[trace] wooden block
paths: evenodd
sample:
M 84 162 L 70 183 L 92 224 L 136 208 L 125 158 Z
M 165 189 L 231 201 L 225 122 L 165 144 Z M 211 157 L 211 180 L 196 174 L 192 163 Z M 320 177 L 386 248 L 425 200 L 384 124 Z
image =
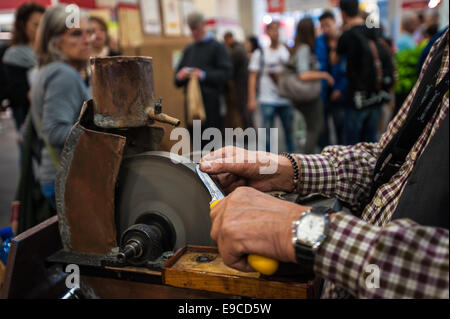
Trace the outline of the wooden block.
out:
M 298 281 L 294 278 L 265 277 L 257 273 L 246 273 L 235 270 L 228 267 L 224 264 L 221 257 L 218 253 L 217 248 L 188 246 L 179 250 L 173 257 L 169 259 L 163 267 L 163 283 L 170 286 L 200 290 L 253 298 L 270 299 L 306 299 L 308 296 L 308 290 L 313 283 L 306 281 Z
M 40 224 L 18 235 L 12 240 L 6 270 L 6 274 L 4 284 L 0 293 L 0 298 L 19 299 L 50 298 L 60 298 L 67 290 L 65 283 L 66 274 L 54 268 L 47 268 L 45 264 L 45 259 L 62 248 L 61 240 L 58 228 L 58 218 L 55 216 Z

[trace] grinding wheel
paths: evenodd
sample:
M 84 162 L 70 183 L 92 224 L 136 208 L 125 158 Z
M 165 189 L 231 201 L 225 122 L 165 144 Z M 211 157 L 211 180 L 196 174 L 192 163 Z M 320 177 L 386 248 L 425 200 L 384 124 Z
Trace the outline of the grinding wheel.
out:
M 149 216 L 160 217 L 168 222 L 173 232 L 172 250 L 176 250 L 187 245 L 216 246 L 210 236 L 211 224 L 209 213 L 209 203 L 211 199 L 210 195 L 195 172 L 195 164 L 177 155 L 161 152 L 148 152 L 124 159 L 119 175 L 116 220 L 119 235 L 131 226 L 145 221 Z

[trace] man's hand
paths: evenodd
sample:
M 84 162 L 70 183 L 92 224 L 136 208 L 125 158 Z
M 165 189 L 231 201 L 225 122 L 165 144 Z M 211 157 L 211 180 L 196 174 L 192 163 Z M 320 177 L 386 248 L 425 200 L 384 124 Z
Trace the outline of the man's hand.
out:
M 240 186 L 249 186 L 264 192 L 275 191 L 280 191 L 291 192 L 294 188 L 294 170 L 289 160 L 285 157 L 270 153 L 250 151 L 230 146 L 221 149 L 206 156 L 200 161 L 200 169 L 209 174 L 218 181 L 226 193 L 230 193 Z
M 204 76 L 204 72 L 201 70 L 197 68 L 194 68 L 192 72 L 192 76 L 196 76 L 198 79 L 202 80 Z
M 342 95 L 341 91 L 337 90 L 334 90 L 331 95 L 330 98 L 331 101 L 335 102 L 339 100 L 342 96 Z
M 328 73 L 325 74 L 325 79 L 330 87 L 333 87 L 335 85 L 335 81 L 333 77 Z
M 183 81 L 189 79 L 191 75 L 191 72 L 189 68 L 185 67 L 184 67 L 177 73 L 176 78 L 179 81 Z
M 220 255 L 226 265 L 241 271 L 250 272 L 255 271 L 247 262 L 247 254 L 254 254 L 275 259 L 282 262 L 296 262 L 295 252 L 292 242 L 292 236 L 291 225 L 293 221 L 298 220 L 303 213 L 311 208 L 278 199 L 248 187 L 240 187 L 227 197 L 216 205 L 211 212 L 212 227 L 211 232 L 212 239 L 217 243 Z

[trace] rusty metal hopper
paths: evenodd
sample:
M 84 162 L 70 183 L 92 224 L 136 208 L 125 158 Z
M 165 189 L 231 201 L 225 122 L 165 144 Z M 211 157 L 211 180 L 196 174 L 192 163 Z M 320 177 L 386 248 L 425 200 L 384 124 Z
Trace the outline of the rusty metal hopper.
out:
M 173 125 L 178 126 L 180 121 L 162 113 L 161 103 L 156 101 L 154 90 L 153 65 L 152 58 L 144 57 L 121 57 L 91 58 L 92 78 L 92 85 L 94 105 L 94 123 L 98 126 L 104 129 L 141 127 L 151 125 L 156 121 Z

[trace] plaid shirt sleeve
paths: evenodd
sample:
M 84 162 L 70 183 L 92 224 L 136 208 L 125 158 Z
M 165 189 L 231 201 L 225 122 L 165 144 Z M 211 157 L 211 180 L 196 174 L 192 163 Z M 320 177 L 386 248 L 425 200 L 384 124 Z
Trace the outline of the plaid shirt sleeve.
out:
M 298 193 L 302 196 L 307 196 L 311 194 L 320 194 L 329 197 L 335 197 L 355 207 L 369 195 L 374 169 L 381 150 L 379 144 L 371 143 L 363 143 L 355 146 L 332 146 L 327 148 L 319 155 L 297 155 L 300 165 L 300 182 L 298 186 Z
M 383 228 L 372 225 L 353 216 L 341 213 L 335 215 L 331 222 L 329 235 L 317 252 L 315 266 L 315 274 L 334 283 L 336 287 L 343 288 L 357 298 L 449 298 L 449 232 L 445 229 L 421 226 L 409 220 L 397 220 Z

